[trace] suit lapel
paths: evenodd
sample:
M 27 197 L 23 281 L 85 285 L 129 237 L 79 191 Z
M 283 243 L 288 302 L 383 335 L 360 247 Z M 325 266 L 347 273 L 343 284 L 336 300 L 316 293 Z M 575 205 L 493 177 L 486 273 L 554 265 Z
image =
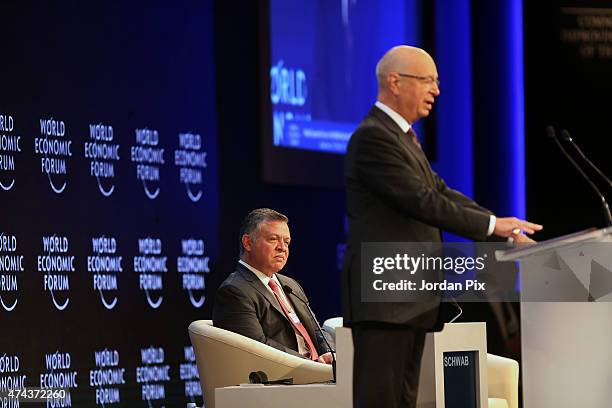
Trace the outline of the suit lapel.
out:
M 286 319 L 286 317 L 282 309 L 275 296 L 265 287 L 261 281 L 255 274 L 239 263 L 236 270 L 240 272 L 244 279 L 249 282 L 252 287 L 262 294 L 271 305 L 273 307 Z
M 369 113 L 384 125 L 389 131 L 395 135 L 399 143 L 408 153 L 419 166 L 427 184 L 433 187 L 435 186 L 432 170 L 424 154 L 420 148 L 414 144 L 396 123 L 386 114 L 386 113 L 374 106 Z
M 423 151 L 410 140 L 407 135 L 399 137 L 401 142 L 406 148 L 412 152 L 418 163 L 420 167 L 430 186 L 435 187 L 435 184 L 433 175 L 433 171 Z

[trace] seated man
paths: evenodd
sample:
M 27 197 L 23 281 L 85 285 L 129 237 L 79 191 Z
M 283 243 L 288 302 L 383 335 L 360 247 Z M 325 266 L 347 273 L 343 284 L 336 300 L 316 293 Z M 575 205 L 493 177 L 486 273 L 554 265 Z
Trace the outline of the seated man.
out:
M 220 286 L 216 293 L 213 311 L 214 326 L 246 336 L 286 352 L 302 357 L 325 363 L 331 363 L 331 354 L 322 337 L 304 302 L 308 301 L 301 286 L 294 279 L 277 273 L 285 266 L 289 253 L 290 235 L 287 216 L 266 208 L 251 211 L 243 222 L 240 234 L 241 239 L 240 256 L 236 269 Z

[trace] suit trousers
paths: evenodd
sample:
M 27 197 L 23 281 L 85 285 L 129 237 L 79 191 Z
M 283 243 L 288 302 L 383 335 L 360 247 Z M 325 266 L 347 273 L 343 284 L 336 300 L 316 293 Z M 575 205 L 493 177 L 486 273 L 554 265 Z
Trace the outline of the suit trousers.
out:
M 378 322 L 353 323 L 352 328 L 354 347 L 353 404 L 355 408 L 393 407 L 416 408 L 421 358 L 423 352 L 426 330 L 402 325 L 396 325 Z

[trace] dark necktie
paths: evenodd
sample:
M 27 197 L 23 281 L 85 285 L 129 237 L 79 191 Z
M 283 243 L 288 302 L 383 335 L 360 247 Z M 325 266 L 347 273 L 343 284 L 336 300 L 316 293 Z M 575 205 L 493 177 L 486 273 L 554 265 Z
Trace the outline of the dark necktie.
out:
M 410 127 L 408 131 L 406 133 L 410 139 L 418 148 L 422 150 L 422 148 L 417 136 L 412 127 Z
M 304 326 L 299 320 L 295 312 L 291 313 L 288 307 L 283 300 L 279 290 L 278 286 L 274 280 L 270 279 L 268 284 L 272 290 L 280 305 L 285 315 L 290 322 L 295 332 L 304 338 L 306 344 L 309 349 L 310 353 L 310 358 L 315 361 L 318 360 L 319 356 L 315 347 L 307 331 Z

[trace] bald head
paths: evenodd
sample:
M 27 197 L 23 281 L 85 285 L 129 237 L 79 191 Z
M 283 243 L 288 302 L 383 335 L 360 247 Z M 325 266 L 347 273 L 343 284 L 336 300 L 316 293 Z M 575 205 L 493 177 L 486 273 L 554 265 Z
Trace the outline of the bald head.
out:
M 378 95 L 377 99 L 398 113 L 411 124 L 423 117 L 428 116 L 436 97 L 440 94 L 437 69 L 433 58 L 424 50 L 412 46 L 400 45 L 392 48 L 381 58 L 376 67 L 376 74 L 378 82 Z
M 387 87 L 387 75 L 393 72 L 413 72 L 416 67 L 431 65 L 436 66 L 431 56 L 424 50 L 416 47 L 404 45 L 400 45 L 392 48 L 380 59 L 376 67 L 376 73 L 379 89 Z

